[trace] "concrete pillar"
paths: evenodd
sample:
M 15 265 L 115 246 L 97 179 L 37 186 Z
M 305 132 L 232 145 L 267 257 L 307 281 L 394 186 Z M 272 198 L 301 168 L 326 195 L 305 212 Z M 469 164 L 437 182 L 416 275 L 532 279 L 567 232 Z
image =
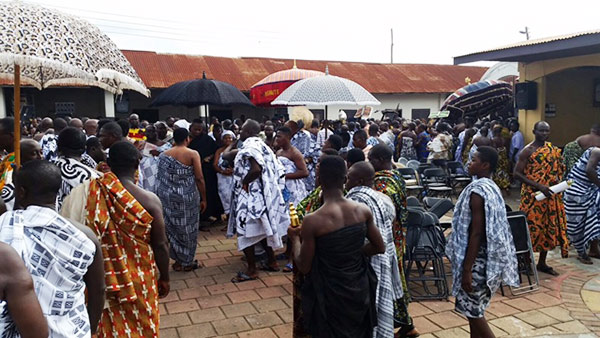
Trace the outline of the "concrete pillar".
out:
M 4 93 L 4 88 L 2 87 L 0 87 L 0 118 L 3 118 L 7 116 L 6 111 L 6 105 Z
M 546 88 L 546 77 L 542 75 L 538 77 L 539 74 L 532 72 L 528 72 L 527 65 L 523 63 L 519 63 L 519 73 L 520 75 L 519 82 L 534 81 L 537 83 L 537 108 L 534 110 L 526 110 L 520 109 L 518 113 L 518 119 L 521 131 L 524 137 L 526 144 L 533 141 L 534 137 L 532 130 L 535 123 L 545 119 Z
M 114 118 L 115 116 L 115 108 L 114 95 L 114 94 L 110 93 L 112 92 L 104 91 L 105 112 L 105 114 L 106 118 Z

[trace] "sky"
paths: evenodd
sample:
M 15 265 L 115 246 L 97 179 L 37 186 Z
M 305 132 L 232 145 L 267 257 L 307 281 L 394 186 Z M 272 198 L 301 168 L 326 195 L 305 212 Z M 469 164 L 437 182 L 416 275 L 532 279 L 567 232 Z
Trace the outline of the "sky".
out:
M 198 1 L 168 0 L 106 0 L 98 1 L 64 0 L 27 0 L 85 18 L 100 28 L 122 49 L 147 50 L 160 52 L 235 57 L 259 57 L 387 63 L 391 61 L 391 30 L 393 29 L 393 63 L 416 63 L 453 64 L 453 57 L 523 41 L 527 38 L 519 32 L 528 27 L 531 39 L 535 39 L 600 28 L 598 17 L 600 1 L 512 0 L 497 1 L 379 0 L 362 1 L 316 0 L 291 1 L 287 0 L 202 0 Z

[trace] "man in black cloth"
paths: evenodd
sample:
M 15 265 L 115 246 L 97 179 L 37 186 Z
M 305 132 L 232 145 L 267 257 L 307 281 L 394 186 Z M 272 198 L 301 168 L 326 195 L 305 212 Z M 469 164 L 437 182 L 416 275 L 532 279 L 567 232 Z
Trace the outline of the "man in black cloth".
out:
M 190 135 L 193 139 L 188 146 L 191 149 L 196 150 L 199 154 L 203 163 L 202 168 L 205 182 L 207 202 L 207 208 L 200 216 L 200 221 L 216 222 L 223 211 L 222 205 L 218 196 L 218 188 L 216 172 L 211 164 L 215 153 L 218 147 L 215 141 L 207 134 L 204 122 L 200 119 L 194 119 L 190 127 Z M 201 226 L 201 231 L 204 231 Z
M 304 217 L 302 228 L 288 228 L 288 234 L 293 245 L 294 263 L 302 274 L 307 275 L 302 292 L 302 305 L 306 330 L 314 337 L 372 337 L 373 327 L 377 325 L 375 297 L 377 280 L 367 258 L 385 252 L 385 245 L 379 231 L 374 222 L 372 213 L 366 205 L 354 202 L 344 197 L 343 189 L 347 171 L 345 163 L 341 157 L 326 155 L 320 160 L 319 181 L 321 185 L 324 204 L 315 212 Z M 368 241 L 365 245 L 365 237 Z

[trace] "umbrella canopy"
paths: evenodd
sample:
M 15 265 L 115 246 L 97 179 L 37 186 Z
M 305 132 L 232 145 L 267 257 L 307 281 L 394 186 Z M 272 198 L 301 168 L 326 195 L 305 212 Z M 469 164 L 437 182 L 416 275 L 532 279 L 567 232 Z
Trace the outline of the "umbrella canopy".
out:
M 512 85 L 502 81 L 488 80 L 484 80 L 463 87 L 452 94 L 444 101 L 440 110 L 446 110 L 450 111 L 450 118 L 455 118 L 468 115 L 477 116 L 481 116 L 504 109 L 511 105 L 513 97 Z
M 326 106 L 331 105 L 379 105 L 380 103 L 377 99 L 357 83 L 347 79 L 330 75 L 326 70 L 326 75 L 304 79 L 293 84 L 278 96 L 271 104 L 274 105 L 322 105 Z
M 58 11 L 18 1 L 0 3 L 0 78 L 14 80 L 15 65 L 20 66 L 22 82 L 40 89 L 55 85 L 75 85 L 96 86 L 119 95 L 125 89 L 135 90 L 149 97 L 149 92 L 131 65 L 116 45 L 95 26 L 84 20 Z
M 322 72 L 318 71 L 301 69 L 297 68 L 294 61 L 294 67 L 290 69 L 279 71 L 269 75 L 252 86 L 250 90 L 250 100 L 256 105 L 269 105 L 277 96 L 294 83 L 300 80 L 313 77 L 326 75 Z
M 199 79 L 180 82 L 174 84 L 167 88 L 154 99 L 150 106 L 177 105 L 182 105 L 190 108 L 202 105 L 219 105 L 223 106 L 236 105 L 244 105 L 253 106 L 249 99 L 239 90 L 231 84 L 224 82 L 205 78 L 207 77 L 203 71 L 203 78 Z

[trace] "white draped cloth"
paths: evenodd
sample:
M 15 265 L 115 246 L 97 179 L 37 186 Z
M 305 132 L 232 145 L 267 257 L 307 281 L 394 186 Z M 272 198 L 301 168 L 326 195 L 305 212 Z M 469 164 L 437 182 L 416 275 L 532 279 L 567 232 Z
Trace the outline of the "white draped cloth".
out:
M 285 235 L 290 222 L 289 216 L 282 192 L 284 184 L 284 168 L 271 149 L 259 137 L 250 137 L 243 142 L 234 160 L 233 191 L 227 235 L 230 237 L 237 233 L 238 243 L 238 250 L 242 250 L 255 244 L 266 238 L 268 245 L 274 249 L 283 248 L 281 237 Z M 249 171 L 251 157 L 255 160 L 262 169 L 260 176 L 249 184 L 247 192 L 242 187 L 242 181 Z
M 43 313 L 47 320 L 50 332 L 50 337 L 90 337 L 90 324 L 87 309 L 85 303 L 85 284 L 83 278 L 92 262 L 95 254 L 95 247 L 93 242 L 82 232 L 66 219 L 59 215 L 51 208 L 36 206 L 30 206 L 25 210 L 18 210 L 4 213 L 0 218 L 0 241 L 7 243 L 21 256 L 33 279 L 35 291 Z M 4 336 L 7 327 L 4 321 L 0 325 L 0 336 Z M 4 312 L 3 306 L 0 302 L 0 313 Z

